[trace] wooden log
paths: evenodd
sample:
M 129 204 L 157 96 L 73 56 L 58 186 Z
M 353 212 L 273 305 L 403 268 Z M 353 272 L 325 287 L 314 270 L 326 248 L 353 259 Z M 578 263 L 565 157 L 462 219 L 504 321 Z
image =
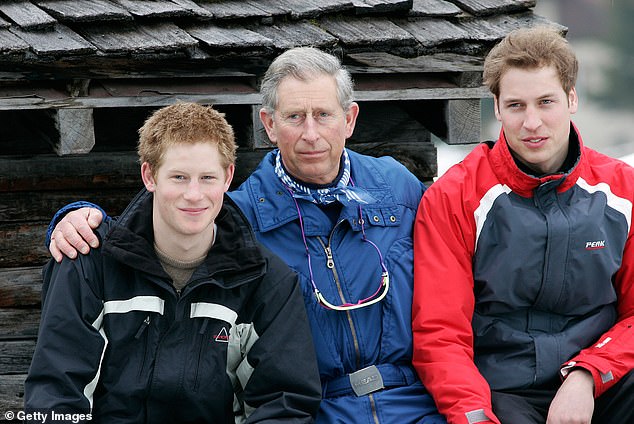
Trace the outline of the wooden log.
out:
M 41 303 L 42 275 L 42 267 L 0 268 L 0 308 L 39 308 Z
M 48 222 L 46 223 L 3 224 L 0 228 L 0 261 L 0 268 L 42 265 L 50 258 L 47 250 L 44 245 L 45 235 Z
M 30 340 L 0 341 L 0 382 L 2 379 L 4 374 L 27 374 L 34 351 L 36 342 L 34 338 Z M 2 411 L 1 406 L 0 411 Z
M 0 190 L 5 192 L 20 191 L 98 190 L 107 189 L 138 189 L 142 187 L 137 154 L 133 152 L 114 152 L 102 153 L 92 152 L 86 155 L 58 157 L 54 155 L 40 155 L 33 157 L 6 157 L 0 158 Z M 241 183 L 253 170 L 264 154 L 256 151 L 239 150 L 234 180 L 235 184 Z
M 26 378 L 26 374 L 18 374 L 14 375 L 0 375 L 0 411 L 3 413 L 0 415 L 0 419 L 3 423 L 5 418 L 4 412 L 9 411 L 16 412 L 23 409 L 24 403 L 24 382 Z M 10 423 L 15 421 L 6 421 Z
M 26 309 L 4 308 L 0 308 L 0 340 L 5 340 L 14 339 L 19 340 L 36 338 L 40 320 L 40 309 Z
M 70 189 L 66 191 L 22 192 L 8 192 L 2 194 L 2 202 L 0 202 L 0 223 L 5 223 L 48 222 L 61 207 L 76 201 L 87 201 L 99 205 L 110 215 L 119 215 L 136 193 L 141 189 L 140 184 L 139 187 L 91 190 L 78 190 Z

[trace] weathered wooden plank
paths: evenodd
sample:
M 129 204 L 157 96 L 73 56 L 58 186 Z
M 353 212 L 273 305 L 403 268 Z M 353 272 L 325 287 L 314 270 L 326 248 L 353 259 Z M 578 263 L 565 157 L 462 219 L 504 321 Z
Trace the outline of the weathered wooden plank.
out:
M 59 109 L 56 113 L 56 125 L 58 129 L 60 140 L 55 150 L 58 155 L 79 154 L 89 153 L 93 148 L 95 144 L 95 139 L 93 113 L 92 109 L 72 109 Z
M 53 28 L 42 31 L 27 31 L 17 27 L 12 27 L 10 30 L 29 44 L 36 54 L 43 55 L 76 55 L 90 53 L 96 51 L 95 47 L 79 35 L 65 26 L 57 23 Z
M 195 15 L 192 9 L 184 8 L 177 4 L 168 0 L 155 0 L 151 1 L 143 0 L 111 0 L 128 10 L 133 15 L 144 18 L 175 17 L 190 17 Z
M 0 411 L 4 412 L 9 411 L 16 412 L 23 409 L 24 403 L 24 382 L 26 378 L 26 374 L 18 374 L 14 375 L 4 375 L 0 376 Z M 4 420 L 4 416 L 0 416 L 0 420 Z M 14 421 L 5 421 L 9 423 Z
M 133 20 L 133 16 L 125 9 L 120 7 L 108 0 L 91 0 L 90 2 L 71 0 L 48 0 L 44 1 L 40 0 L 35 3 L 63 23 L 104 21 L 129 21 Z
M 468 37 L 468 33 L 463 29 L 449 21 L 432 18 L 411 18 L 406 20 L 405 19 L 393 20 L 394 23 L 408 32 L 425 48 L 431 48 L 446 43 L 450 43 L 458 41 Z
M 0 308 L 39 308 L 41 303 L 42 271 L 42 266 L 35 267 L 0 268 Z
M 327 17 L 320 21 L 320 26 L 322 27 L 346 45 L 355 46 L 381 45 L 385 46 L 400 45 L 415 45 L 417 40 L 409 33 L 390 21 L 386 20 L 366 17 L 355 18 Z
M 30 158 L 16 158 L 4 156 L 0 160 L 0 191 L 39 191 L 67 189 L 89 189 L 98 190 L 104 188 L 126 188 L 139 187 L 140 177 L 138 158 L 135 152 L 111 152 L 107 153 L 95 153 L 79 156 L 70 156 L 40 155 Z
M 242 0 L 228 0 L 228 1 L 201 3 L 200 6 L 212 14 L 217 19 L 255 19 L 268 18 L 272 16 L 271 11 L 265 10 L 259 6 L 260 1 L 252 2 L 246 2 Z
M 5 1 L 0 3 L 0 11 L 3 13 L 17 25 L 25 29 L 36 29 L 49 28 L 53 27 L 56 22 L 54 18 L 38 7 L 29 1 L 24 0 L 20 1 Z
M 191 11 L 196 17 L 198 19 L 204 20 L 211 19 L 215 16 L 212 13 L 202 7 L 192 0 L 170 0 L 174 3 L 184 9 Z
M 445 53 L 407 58 L 398 56 L 385 52 L 364 52 L 346 55 L 346 56 L 362 66 L 346 64 L 347 69 L 354 73 L 393 73 L 397 74 L 404 73 L 435 73 L 458 72 L 482 72 L 483 68 L 483 59 L 479 57 Z
M 566 27 L 547 20 L 539 16 L 532 13 L 519 13 L 519 14 L 495 16 L 481 19 L 474 19 L 470 18 L 459 20 L 457 25 L 464 29 L 468 34 L 467 39 L 482 42 L 494 42 L 500 40 L 510 32 L 521 27 L 530 27 L 540 25 L 547 25 L 554 28 L 564 35 L 567 30 Z
M 146 51 L 155 51 L 181 49 L 189 48 L 197 45 L 197 41 L 184 31 L 173 23 L 165 22 L 140 25 L 133 23 L 102 24 L 82 25 L 76 29 L 88 40 L 105 53 L 136 53 Z
M 238 105 L 261 104 L 261 96 L 254 88 L 249 92 L 210 92 L 206 94 L 201 94 L 199 89 L 195 91 L 190 91 L 182 86 L 181 90 L 173 90 L 167 93 L 154 90 L 150 91 L 145 90 L 134 96 L 118 96 L 116 92 L 109 97 L 92 97 L 63 98 L 59 93 L 50 99 L 51 90 L 36 91 L 30 90 L 27 96 L 16 96 L 0 97 L 0 111 L 29 109 L 86 108 L 142 107 L 160 107 L 168 105 L 180 100 L 196 102 L 204 104 L 225 105 L 229 104 Z M 488 92 L 484 89 L 472 88 L 468 89 L 451 86 L 421 88 L 403 88 L 396 77 L 391 84 L 385 85 L 380 89 L 369 89 L 357 84 L 356 99 L 377 101 L 386 100 L 399 100 L 399 95 L 403 96 L 402 100 L 429 99 L 441 98 L 445 96 L 449 98 L 474 98 L 489 97 Z
M 35 348 L 35 340 L 18 340 L 16 341 L 0 341 L 0 381 L 8 374 L 27 374 Z M 39 314 L 39 311 L 33 311 L 34 314 Z M 0 411 L 2 411 L 2 407 L 0 402 Z
M 282 9 L 290 11 L 290 14 L 293 19 L 309 19 L 316 18 L 323 15 L 330 14 L 338 14 L 353 9 L 353 4 L 351 0 L 304 0 L 300 2 L 293 0 L 276 0 L 274 3 Z
M 0 227 L 0 262 L 0 268 L 9 267 L 20 267 L 36 265 L 43 265 L 49 258 L 48 252 L 44 245 L 47 223 L 49 222 L 36 224 L 12 224 L 3 223 Z M 0 311 L 0 327 L 1 329 L 3 317 Z
M 29 44 L 11 32 L 5 29 L 0 29 L 0 54 L 5 55 L 10 55 L 14 54 L 23 53 L 29 50 Z
M 535 6 L 536 4 L 536 0 L 452 0 L 453 3 L 465 10 L 477 16 L 512 13 L 520 11 L 524 11 Z
M 258 33 L 240 26 L 224 27 L 209 23 L 192 26 L 184 26 L 185 30 L 193 37 L 199 40 L 206 45 L 213 48 L 233 49 L 238 48 L 252 48 L 275 47 L 272 40 Z
M 282 17 L 290 14 L 290 12 L 279 4 L 278 0 L 243 0 L 244 4 L 247 5 L 253 6 L 266 12 L 269 17 Z M 237 0 L 241 2 L 243 1 Z
M 86 189 L 82 190 L 70 188 L 65 190 L 60 187 L 60 191 L 28 192 L 3 192 L 0 207 L 0 223 L 16 223 L 28 221 L 34 221 L 47 222 L 58 209 L 69 203 L 80 200 L 85 200 L 98 204 L 110 214 L 119 214 L 129 202 L 137 191 L 141 188 L 140 183 L 138 187 L 94 190 Z
M 293 21 L 289 22 L 280 22 L 273 25 L 264 25 L 249 27 L 253 30 L 270 39 L 277 48 L 284 50 L 297 46 L 303 46 L 308 45 L 321 48 L 333 46 L 337 43 L 337 39 L 317 26 L 305 21 Z
M 410 16 L 423 16 L 446 17 L 456 16 L 463 12 L 462 10 L 452 3 L 444 0 L 413 0 L 412 8 L 409 13 Z
M 0 308 L 0 340 L 32 338 L 36 337 L 40 319 L 40 313 L 39 309 Z
M 412 8 L 412 0 L 353 0 L 354 9 L 357 14 L 380 14 L 400 12 L 405 12 Z
M 4 18 L 0 16 L 0 29 L 5 29 L 10 27 L 11 25 L 11 23 L 10 23 L 4 19 Z

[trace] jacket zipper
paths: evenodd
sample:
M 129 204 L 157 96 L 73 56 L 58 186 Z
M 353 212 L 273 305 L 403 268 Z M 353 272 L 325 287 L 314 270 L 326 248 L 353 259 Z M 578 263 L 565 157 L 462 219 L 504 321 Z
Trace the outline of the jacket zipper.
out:
M 205 334 L 209 322 L 209 318 L 205 318 L 198 333 L 199 335 L 199 347 L 198 352 L 197 365 L 194 382 L 194 391 L 198 391 L 201 365 L 201 363 L 203 356 L 203 352 L 206 346 L 206 338 Z
M 148 337 L 145 337 L 145 341 L 144 345 L 142 362 L 140 368 L 139 366 L 139 371 L 138 375 L 139 379 L 142 376 L 145 365 L 148 352 L 148 344 L 149 342 Z M 140 339 L 143 334 L 146 333 L 146 329 L 149 327 L 150 321 L 150 316 L 148 315 L 144 320 L 141 325 L 137 331 L 135 335 L 135 339 Z
M 341 303 L 347 303 L 343 292 L 332 252 L 331 244 L 333 235 L 339 225 L 346 220 L 340 220 L 333 228 L 328 238 L 328 244 L 326 245 L 320 236 L 317 239 L 321 245 L 326 255 L 326 266 L 332 271 L 335 282 Z M 355 352 L 355 360 L 356 368 L 359 369 L 361 365 L 361 358 L 359 344 L 355 326 L 352 319 L 350 311 L 345 311 L 346 314 L 353 341 Z

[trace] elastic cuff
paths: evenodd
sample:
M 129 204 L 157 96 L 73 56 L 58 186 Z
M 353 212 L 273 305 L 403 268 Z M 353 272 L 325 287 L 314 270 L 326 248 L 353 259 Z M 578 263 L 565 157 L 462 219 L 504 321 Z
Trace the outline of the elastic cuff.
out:
M 68 213 L 74 210 L 80 209 L 84 207 L 97 208 L 102 214 L 104 223 L 111 219 L 104 210 L 100 206 L 87 201 L 77 201 L 64 206 L 56 212 L 48 226 L 46 233 L 45 243 L 45 247 L 48 249 L 50 245 L 51 238 L 53 230 L 62 218 Z

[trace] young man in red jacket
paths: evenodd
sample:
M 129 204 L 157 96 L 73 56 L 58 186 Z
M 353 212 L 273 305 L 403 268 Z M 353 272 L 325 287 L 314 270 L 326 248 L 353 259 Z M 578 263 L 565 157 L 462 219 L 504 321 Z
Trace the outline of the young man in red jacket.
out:
M 484 64 L 484 81 L 494 96 L 495 115 L 503 127 L 496 143 L 483 143 L 430 187 L 423 197 L 415 225 L 415 289 L 413 307 L 414 366 L 449 423 L 469 424 L 482 423 L 634 423 L 634 327 L 634 238 L 631 223 L 634 198 L 634 168 L 585 147 L 570 117 L 577 111 L 578 99 L 575 84 L 578 66 L 573 50 L 558 32 L 545 28 L 515 30 L 490 52 Z

